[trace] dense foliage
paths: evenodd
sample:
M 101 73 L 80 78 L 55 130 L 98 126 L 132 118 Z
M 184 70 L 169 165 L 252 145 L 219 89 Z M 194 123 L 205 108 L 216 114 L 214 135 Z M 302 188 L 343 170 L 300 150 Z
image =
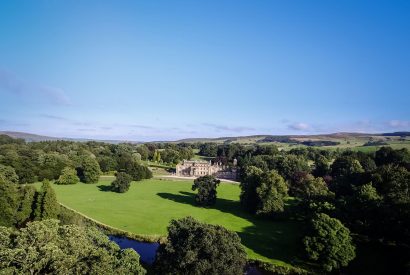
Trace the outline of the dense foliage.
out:
M 192 189 L 193 191 L 198 190 L 198 192 L 195 197 L 196 203 L 202 206 L 210 206 L 215 204 L 216 203 L 217 193 L 216 189 L 219 184 L 220 184 L 220 180 L 216 179 L 214 176 L 210 176 L 208 175 L 206 176 L 200 177 L 194 180 L 194 185 L 193 183 Z
M 223 227 L 201 223 L 191 217 L 187 217 L 179 220 L 172 220 L 168 228 L 168 233 L 167 242 L 159 248 L 157 253 L 156 266 L 158 274 L 184 274 L 188 275 L 201 274 L 223 274 L 230 275 L 243 274 L 244 267 L 246 262 L 246 254 L 240 242 L 240 238 L 236 233 L 229 231 Z
M 307 254 L 308 254 L 309 258 L 319 263 L 324 270 L 329 272 L 334 269 L 338 269 L 342 266 L 346 266 L 355 256 L 355 248 L 350 235 L 350 231 L 338 220 L 322 213 L 315 216 L 311 222 L 311 232 L 303 240 Z
M 246 170 L 244 179 L 241 183 L 241 203 L 249 212 L 258 214 L 259 215 L 273 216 L 276 214 L 284 211 L 284 200 L 287 195 L 287 187 L 284 180 L 277 171 L 273 170 L 265 172 L 258 168 L 253 166 L 251 166 Z
M 80 164 L 77 168 L 77 173 L 81 181 L 85 183 L 94 183 L 98 182 L 101 173 L 99 165 L 97 161 L 91 156 L 86 155 L 81 157 Z
M 34 212 L 34 220 L 52 219 L 56 219 L 58 215 L 59 211 L 59 205 L 57 201 L 56 195 L 50 184 L 49 180 L 44 180 L 40 192 L 37 192 L 36 201 L 36 206 Z
M 73 225 L 59 226 L 58 220 L 47 220 L 40 222 L 33 222 L 28 224 L 27 227 L 17 230 L 5 227 L 0 227 L 0 253 L 1 257 L 0 266 L 1 272 L 5 274 L 145 274 L 145 270 L 139 265 L 139 256 L 134 250 L 130 249 L 121 250 L 115 243 L 109 241 L 108 237 L 97 230 L 92 228 L 80 227 Z
M 123 193 L 129 190 L 130 184 L 132 180 L 132 177 L 129 175 L 123 172 L 118 172 L 115 179 L 111 184 L 111 186 L 112 190 L 119 193 Z
M 59 177 L 55 182 L 57 184 L 66 185 L 75 184 L 79 182 L 80 180 L 75 169 L 68 167 L 67 167 L 62 170 L 62 174 Z

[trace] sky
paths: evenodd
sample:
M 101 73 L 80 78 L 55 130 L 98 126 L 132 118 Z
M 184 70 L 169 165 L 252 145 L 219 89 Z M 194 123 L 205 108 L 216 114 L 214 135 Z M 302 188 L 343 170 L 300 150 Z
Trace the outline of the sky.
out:
M 266 134 L 314 134 L 340 132 L 385 132 L 410 130 L 410 1 L 345 0 L 341 1 L 242 1 L 238 0 L 194 1 L 134 1 L 2 0 L 0 6 L 0 130 L 17 131 L 60 137 L 133 140 L 137 141 L 168 140 L 196 137 L 212 137 Z

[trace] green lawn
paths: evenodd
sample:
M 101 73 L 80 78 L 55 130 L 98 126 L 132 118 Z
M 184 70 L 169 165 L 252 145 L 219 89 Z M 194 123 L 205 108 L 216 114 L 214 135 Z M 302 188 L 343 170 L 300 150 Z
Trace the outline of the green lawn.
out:
M 274 222 L 255 218 L 242 211 L 238 200 L 240 189 L 238 185 L 223 182 L 218 188 L 218 199 L 215 207 L 206 209 L 195 206 L 194 201 L 194 194 L 191 190 L 192 181 L 179 181 L 152 179 L 139 182 L 133 182 L 129 191 L 123 194 L 107 191 L 110 181 L 106 179 L 96 184 L 85 184 L 81 183 L 70 186 L 54 185 L 58 200 L 63 204 L 99 221 L 117 228 L 138 234 L 151 235 L 165 235 L 167 226 L 170 220 L 190 215 L 204 222 L 221 225 L 239 234 L 250 258 L 259 259 L 277 264 L 284 265 L 297 261 L 298 249 L 300 242 L 301 225 L 294 221 Z

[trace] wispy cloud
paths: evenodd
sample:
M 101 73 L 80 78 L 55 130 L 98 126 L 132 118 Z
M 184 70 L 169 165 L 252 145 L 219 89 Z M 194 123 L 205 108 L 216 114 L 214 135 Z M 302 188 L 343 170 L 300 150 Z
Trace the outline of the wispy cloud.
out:
M 34 83 L 23 79 L 11 72 L 0 68 L 0 89 L 1 89 L 17 96 L 26 96 L 33 95 L 39 97 L 44 100 L 51 103 L 61 105 L 70 105 L 71 101 L 62 88 L 53 87 L 46 85 Z
M 38 116 L 45 118 L 54 120 L 65 121 L 70 121 L 70 119 L 64 117 L 48 114 L 41 114 Z
M 306 123 L 300 122 L 296 123 L 293 123 L 288 125 L 288 128 L 292 130 L 300 131 L 307 130 L 310 128 L 310 125 Z
M 155 129 L 154 127 L 145 125 L 134 124 L 130 124 L 132 125 L 128 125 L 133 128 L 148 129 Z
M 410 121 L 398 120 L 391 120 L 387 122 L 387 125 L 391 127 L 392 128 L 407 130 L 410 128 Z
M 18 127 L 22 126 L 23 127 L 31 125 L 29 124 L 31 123 L 26 122 L 10 120 L 0 119 L 0 126 L 3 127 L 13 127 L 17 126 Z
M 256 129 L 252 127 L 240 126 L 231 126 L 223 125 L 208 123 L 202 123 L 202 125 L 208 127 L 212 128 L 217 131 L 222 131 L 235 132 L 239 133 L 240 132 L 249 131 L 253 131 Z

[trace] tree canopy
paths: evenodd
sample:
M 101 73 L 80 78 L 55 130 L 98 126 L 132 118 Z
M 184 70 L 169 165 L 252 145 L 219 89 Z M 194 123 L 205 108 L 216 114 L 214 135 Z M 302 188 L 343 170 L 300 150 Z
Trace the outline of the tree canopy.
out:
M 234 232 L 228 230 L 221 226 L 205 224 L 197 221 L 191 217 L 187 217 L 179 220 L 172 220 L 168 228 L 168 233 L 167 242 L 160 247 L 157 253 L 156 268 L 158 274 L 184 274 L 188 275 L 203 274 L 223 274 L 230 275 L 243 274 L 244 268 L 246 261 L 246 254 L 240 242 L 239 236 Z
M 70 167 L 67 167 L 63 169 L 61 174 L 59 177 L 55 182 L 57 184 L 66 185 L 75 184 L 79 182 L 79 178 L 75 169 Z
M 139 256 L 134 250 L 130 249 L 121 250 L 117 245 L 109 240 L 107 236 L 95 229 L 87 227 L 81 227 L 74 225 L 70 225 L 60 226 L 57 220 L 46 220 L 42 221 L 29 223 L 27 227 L 17 230 L 5 227 L 0 227 L 0 253 L 1 257 L 0 268 L 6 274 L 145 274 L 145 270 L 139 265 Z
M 340 221 L 325 214 L 321 213 L 316 215 L 311 222 L 310 234 L 304 238 L 303 243 L 304 241 L 305 250 L 309 258 L 319 263 L 319 264 L 324 270 L 329 272 L 334 269 L 338 269 L 343 266 L 347 266 L 349 262 L 355 258 L 355 247 L 351 238 L 349 229 L 344 226 Z
M 117 172 L 116 175 L 116 179 L 111 183 L 111 187 L 113 191 L 120 193 L 123 193 L 129 190 L 130 184 L 132 180 L 132 177 L 126 173 L 124 172 Z
M 192 185 L 192 189 L 193 191 L 198 190 L 198 192 L 195 197 L 196 203 L 202 206 L 210 206 L 215 204 L 216 203 L 217 193 L 216 189 L 219 184 L 220 184 L 220 180 L 216 179 L 214 176 L 210 176 L 208 175 L 206 176 L 200 177 L 194 180 L 194 184 Z
M 82 182 L 87 183 L 94 183 L 98 182 L 101 173 L 100 168 L 98 163 L 94 158 L 90 156 L 84 155 L 83 157 L 82 155 L 80 162 L 80 166 L 77 167 L 77 172 L 78 176 Z
M 287 187 L 284 180 L 275 169 L 268 172 L 265 172 L 256 167 L 250 166 L 245 172 L 244 178 L 241 182 L 241 187 L 242 191 L 240 196 L 241 202 L 245 209 L 246 209 L 252 213 L 263 215 L 271 216 L 284 211 L 284 200 L 287 195 Z

